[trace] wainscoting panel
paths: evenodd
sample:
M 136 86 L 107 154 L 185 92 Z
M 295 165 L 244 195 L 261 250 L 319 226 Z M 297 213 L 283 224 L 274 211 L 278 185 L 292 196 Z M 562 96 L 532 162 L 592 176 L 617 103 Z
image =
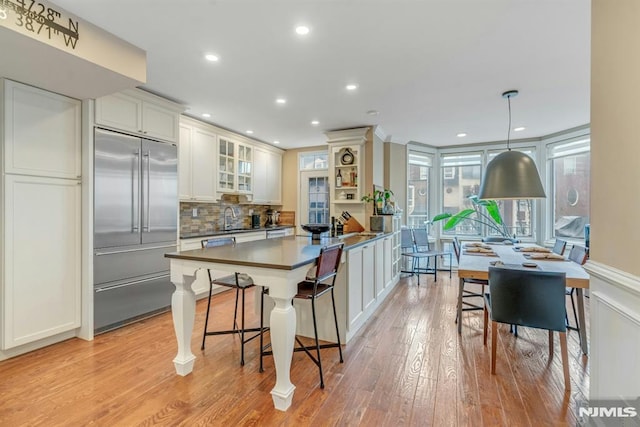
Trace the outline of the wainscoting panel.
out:
M 589 261 L 585 267 L 591 276 L 590 283 L 591 295 L 590 312 L 591 318 L 590 345 L 590 360 L 591 366 L 590 399 L 605 399 L 634 398 L 640 396 L 640 382 L 634 379 L 640 378 L 640 278 L 596 262 Z

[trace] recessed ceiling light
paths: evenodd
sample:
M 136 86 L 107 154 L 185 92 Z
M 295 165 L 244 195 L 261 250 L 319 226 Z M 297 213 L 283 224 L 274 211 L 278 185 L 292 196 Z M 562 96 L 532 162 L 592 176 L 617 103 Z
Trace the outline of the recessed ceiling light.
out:
M 275 144 L 280 144 L 280 141 L 276 140 L 272 142 Z
M 348 84 L 347 86 L 346 84 L 346 89 L 350 91 L 356 90 L 358 86 L 355 84 Z
M 205 59 L 212 62 L 216 62 L 220 59 L 219 58 L 217 55 L 211 54 L 207 54 L 206 56 L 205 54 Z
M 374 116 L 379 114 L 379 111 L 375 110 L 370 110 L 366 112 L 366 114 Z
M 301 25 L 299 26 L 297 26 L 295 30 L 298 35 L 307 35 L 310 31 L 310 30 L 307 26 Z
M 282 98 L 278 98 L 277 100 L 276 98 L 276 103 L 281 104 L 285 104 L 287 102 L 286 99 Z
M 526 127 L 517 127 L 513 129 L 516 133 L 517 132 L 522 131 L 526 129 Z
M 459 133 L 458 132 L 457 137 L 463 138 L 461 137 L 466 137 L 467 135 L 467 133 Z
M 314 120 L 310 122 L 312 123 L 311 124 L 315 126 L 319 125 L 319 121 L 315 120 Z
M 253 130 L 247 130 L 246 133 L 249 134 L 253 134 L 254 133 Z
M 208 113 L 204 113 L 203 112 L 202 117 L 206 118 L 210 118 L 212 116 Z

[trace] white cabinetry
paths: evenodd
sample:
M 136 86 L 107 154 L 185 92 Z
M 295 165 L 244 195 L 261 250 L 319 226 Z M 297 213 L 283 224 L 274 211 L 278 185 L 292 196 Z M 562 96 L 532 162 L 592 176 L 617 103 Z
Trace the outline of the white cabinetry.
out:
M 385 262 L 385 250 L 384 252 L 385 241 L 387 238 L 383 239 L 375 240 L 375 272 L 374 276 L 375 280 L 375 289 L 376 297 L 380 296 L 384 290 L 385 284 L 385 272 L 390 269 Z
M 81 148 L 81 105 L 80 101 L 9 81 L 3 81 L 2 88 L 4 130 L 1 135 L 3 149 L 5 154 L 1 179 L 2 222 L 1 257 L 0 318 L 1 350 L 12 349 L 13 354 L 20 354 L 19 346 L 30 344 L 30 349 L 45 344 L 36 342 L 48 338 L 50 343 L 62 334 L 78 328 L 81 322 L 81 188 L 80 152 Z M 0 358 L 9 355 L 0 351 Z
M 2 349 L 11 348 L 80 327 L 81 239 L 81 187 L 79 181 L 34 176 L 6 175 L 4 186 L 5 221 L 4 228 L 4 289 L 3 302 L 4 320 Z
M 281 193 L 282 159 L 282 154 L 261 148 L 255 146 L 254 153 L 254 166 L 253 179 L 254 183 L 253 196 L 253 202 L 261 204 L 280 205 L 282 200 Z
M 217 191 L 221 193 L 231 193 L 252 194 L 253 190 L 253 173 L 252 169 L 253 161 L 253 146 L 230 139 L 226 137 L 218 137 L 218 170 Z
M 401 226 L 402 214 L 395 214 L 392 218 L 392 227 L 391 248 L 390 254 L 391 256 L 391 280 L 396 282 L 399 278 L 401 270 Z
M 81 105 L 78 101 L 32 87 L 5 80 L 4 113 L 4 172 L 10 174 L 43 175 L 52 177 L 78 179 L 81 174 Z
M 372 242 L 363 246 L 352 249 L 347 252 L 348 271 L 347 275 L 348 287 L 347 297 L 348 303 L 348 326 L 349 330 L 356 330 L 365 322 L 373 308 L 375 300 L 374 259 L 374 243 Z
M 194 122 L 183 120 L 180 125 L 179 158 L 179 199 L 185 201 L 213 202 L 215 198 L 215 163 L 216 135 L 201 128 Z
M 140 90 L 129 90 L 96 99 L 95 110 L 95 120 L 96 124 L 151 138 L 174 142 L 178 142 L 179 132 L 179 114 L 184 110 L 181 106 Z

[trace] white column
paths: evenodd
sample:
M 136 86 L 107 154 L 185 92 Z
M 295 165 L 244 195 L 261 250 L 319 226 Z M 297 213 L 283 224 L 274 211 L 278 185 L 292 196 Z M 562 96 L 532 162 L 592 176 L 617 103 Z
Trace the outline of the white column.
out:
M 196 299 L 195 294 L 191 287 L 196 278 L 196 271 L 192 271 L 190 275 L 185 275 L 179 260 L 171 260 L 171 279 L 176 288 L 172 296 L 172 313 L 175 332 L 178 345 L 178 352 L 173 361 L 178 375 L 184 376 L 192 372 L 194 363 L 196 358 L 191 351 L 191 339 L 195 318 L 195 307 Z

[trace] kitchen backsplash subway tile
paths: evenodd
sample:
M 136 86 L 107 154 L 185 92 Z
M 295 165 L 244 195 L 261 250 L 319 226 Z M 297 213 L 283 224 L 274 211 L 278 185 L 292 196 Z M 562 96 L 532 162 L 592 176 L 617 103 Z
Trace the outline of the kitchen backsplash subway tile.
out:
M 268 205 L 241 205 L 236 203 L 224 201 L 216 204 L 191 202 L 180 202 L 180 234 L 186 234 L 195 233 L 204 234 L 224 229 L 224 219 L 223 214 L 226 207 L 233 207 L 236 213 L 236 218 L 232 218 L 228 212 L 228 219 L 232 228 L 247 228 L 251 227 L 251 218 L 249 212 L 251 209 L 255 213 L 259 213 L 261 217 L 261 226 L 267 221 L 266 211 L 272 207 Z M 193 216 L 194 209 L 197 209 L 197 216 Z

